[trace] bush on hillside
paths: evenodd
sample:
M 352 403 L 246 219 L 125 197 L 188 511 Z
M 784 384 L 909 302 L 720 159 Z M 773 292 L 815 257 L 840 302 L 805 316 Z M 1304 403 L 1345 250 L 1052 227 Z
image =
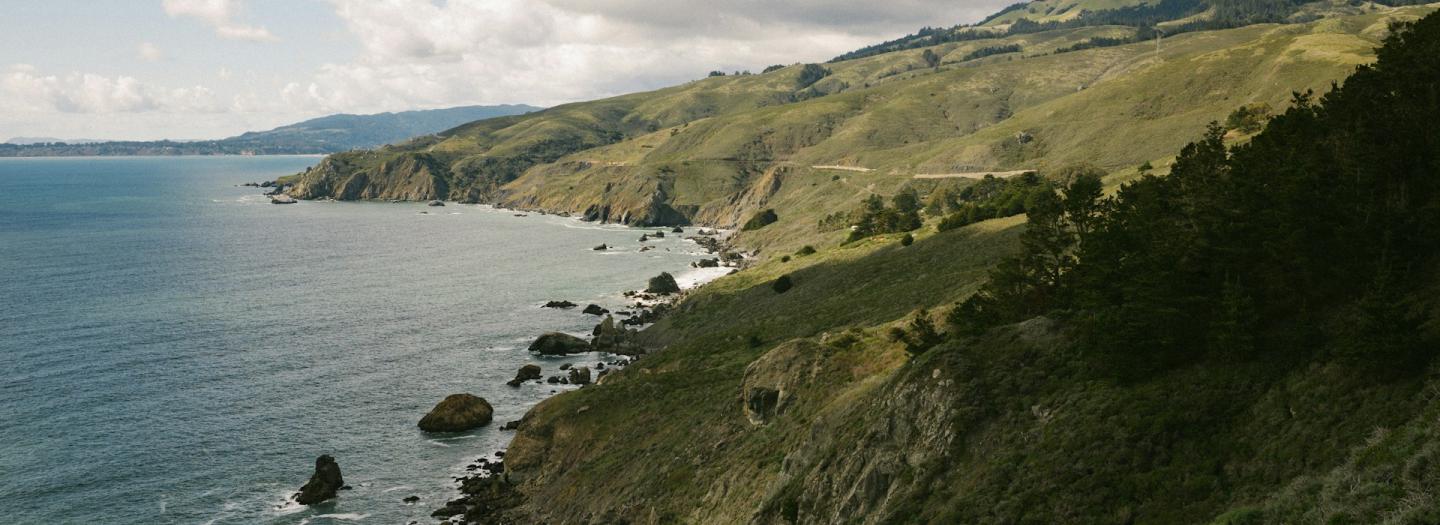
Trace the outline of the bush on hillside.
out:
M 815 83 L 831 74 L 831 70 L 817 64 L 805 64 L 800 71 L 796 81 L 796 89 L 799 90 L 809 87 Z
M 756 214 L 742 226 L 742 231 L 751 231 L 759 229 L 774 223 L 778 221 L 778 217 L 773 209 L 766 209 Z
M 788 273 L 777 278 L 772 284 L 772 289 L 777 293 L 782 294 L 793 288 L 793 282 Z

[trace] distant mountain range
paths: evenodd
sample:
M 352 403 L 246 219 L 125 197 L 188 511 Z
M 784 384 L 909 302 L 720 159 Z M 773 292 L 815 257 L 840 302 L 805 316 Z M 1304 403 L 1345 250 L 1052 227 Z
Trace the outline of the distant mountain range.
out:
M 220 140 L 180 141 L 171 140 L 151 141 L 118 141 L 66 140 L 43 137 L 15 137 L 0 145 L 0 157 L 31 156 L 118 156 L 141 155 L 207 155 L 326 154 L 362 148 L 370 148 L 447 130 L 466 123 L 497 117 L 529 113 L 543 108 L 526 105 L 497 105 L 493 106 L 473 106 L 364 115 L 340 114 L 317 118 L 264 131 L 250 132 Z

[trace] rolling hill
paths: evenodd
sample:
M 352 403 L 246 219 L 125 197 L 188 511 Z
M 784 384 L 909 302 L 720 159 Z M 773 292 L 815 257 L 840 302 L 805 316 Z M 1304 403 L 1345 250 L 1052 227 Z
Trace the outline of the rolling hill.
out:
M 820 524 L 825 523 L 1432 523 L 1440 519 L 1435 487 L 1440 378 L 1434 359 L 1439 250 L 1434 239 L 1440 145 L 1429 123 L 1440 114 L 1440 18 L 1431 7 L 1362 6 L 1312 11 L 1320 18 L 1187 31 L 1156 42 L 1123 42 L 1141 30 L 1124 24 L 1064 27 L 892 51 L 824 64 L 799 64 L 763 74 L 709 78 L 679 86 L 479 122 L 397 145 L 330 156 L 315 168 L 282 180 L 297 197 L 350 199 L 450 199 L 553 211 L 635 225 L 697 224 L 733 228 L 775 214 L 734 234 L 730 248 L 751 255 L 744 269 L 685 295 L 658 323 L 630 336 L 643 355 L 593 386 L 549 398 L 519 420 L 500 479 L 464 486 L 465 498 L 446 508 L 471 522 Z M 878 217 L 908 213 L 920 224 L 885 230 Z M 950 225 L 944 224 L 977 208 L 1013 209 Z

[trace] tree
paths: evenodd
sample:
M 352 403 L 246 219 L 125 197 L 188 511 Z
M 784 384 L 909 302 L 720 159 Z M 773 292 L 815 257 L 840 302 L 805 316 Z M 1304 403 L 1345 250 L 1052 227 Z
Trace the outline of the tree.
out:
M 815 83 L 831 74 L 830 70 L 817 64 L 805 64 L 800 71 L 796 81 L 796 90 L 808 88 Z
M 935 329 L 928 310 L 921 308 L 909 322 L 900 339 L 904 344 L 907 352 L 913 356 L 921 354 L 942 342 L 943 338 Z
M 922 54 L 922 58 L 928 67 L 933 68 L 938 68 L 941 63 L 941 57 L 931 49 L 925 49 Z

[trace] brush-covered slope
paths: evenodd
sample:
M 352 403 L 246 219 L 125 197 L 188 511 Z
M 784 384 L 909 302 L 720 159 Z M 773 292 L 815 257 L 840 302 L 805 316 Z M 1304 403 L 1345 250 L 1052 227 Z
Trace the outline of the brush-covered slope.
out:
M 597 385 L 546 400 L 525 417 L 506 457 L 508 474 L 526 501 L 507 516 L 519 523 L 1216 523 L 1434 523 L 1440 520 L 1440 457 L 1437 276 L 1440 137 L 1429 123 L 1440 117 L 1440 14 L 1388 40 L 1377 66 L 1361 68 L 1329 97 L 1302 101 L 1246 144 L 1228 147 L 1217 130 L 1182 150 L 1169 177 L 1146 177 L 1105 198 L 1096 180 L 1079 176 L 1060 193 L 1038 200 L 1030 217 L 986 221 L 940 234 L 927 227 L 910 246 L 884 235 L 784 261 L 775 259 L 702 288 L 642 336 L 655 351 Z M 779 294 L 769 284 L 787 273 L 795 286 Z M 942 318 L 949 333 L 937 335 L 921 321 Z M 979 295 L 952 310 L 996 266 Z
M 821 65 L 792 66 L 765 74 L 711 78 L 657 91 L 563 106 L 528 115 L 482 121 L 396 146 L 331 156 L 314 169 L 293 178 L 292 194 L 303 198 L 372 199 L 449 199 L 553 210 L 629 224 L 706 224 L 732 228 L 763 208 L 775 208 L 781 223 L 769 231 L 817 235 L 814 226 L 822 215 L 852 208 L 872 192 L 887 194 L 915 182 L 914 175 L 1001 170 L 1048 169 L 1085 161 L 1111 170 L 1169 156 L 1196 129 L 1244 104 L 1260 102 L 1283 108 L 1292 90 L 1321 89 L 1366 60 L 1391 21 L 1416 17 L 1426 9 L 1410 8 L 1289 25 L 1266 25 L 1185 34 L 1165 40 L 1158 54 L 1153 42 L 1052 54 L 1056 50 L 1098 38 L 1121 37 L 1134 29 L 1122 27 L 1085 27 L 939 45 L 928 49 L 940 57 L 939 67 L 928 67 L 921 49 Z M 1022 51 L 983 56 L 977 51 L 1016 44 Z M 836 171 L 815 166 L 859 166 L 873 171 Z

